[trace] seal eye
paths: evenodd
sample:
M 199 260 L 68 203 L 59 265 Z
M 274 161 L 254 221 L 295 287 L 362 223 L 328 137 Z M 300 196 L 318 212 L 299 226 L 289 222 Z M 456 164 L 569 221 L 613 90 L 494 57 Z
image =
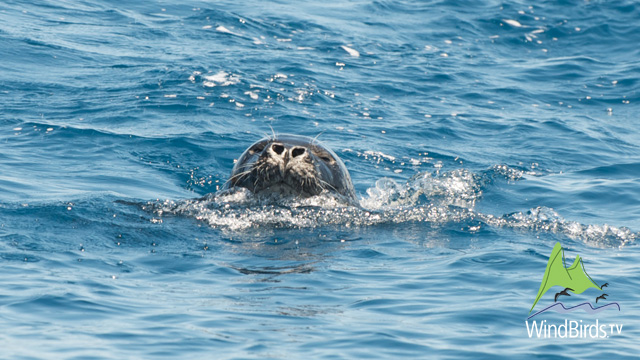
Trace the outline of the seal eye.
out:
M 264 150 L 265 146 L 264 144 L 258 144 L 256 145 L 250 149 L 250 153 L 253 154 L 262 152 Z
M 335 161 L 332 155 L 322 149 L 313 149 L 313 155 L 314 155 L 321 160 L 327 163 L 328 164 L 333 164 Z
M 334 159 L 328 154 L 323 152 L 321 153 L 316 154 L 321 160 L 327 163 L 333 163 L 334 161 Z

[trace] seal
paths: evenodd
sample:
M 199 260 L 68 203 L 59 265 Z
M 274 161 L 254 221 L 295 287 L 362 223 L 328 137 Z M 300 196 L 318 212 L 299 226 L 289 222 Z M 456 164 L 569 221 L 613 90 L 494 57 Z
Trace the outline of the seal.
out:
M 264 138 L 251 145 L 240 157 L 233 168 L 231 176 L 227 184 L 227 188 L 241 187 L 247 189 L 255 194 L 275 194 L 285 196 L 297 196 L 305 198 L 326 193 L 338 195 L 349 203 L 354 205 L 358 204 L 354 188 L 349 174 L 343 162 L 333 151 L 311 138 L 297 135 L 283 134 Z

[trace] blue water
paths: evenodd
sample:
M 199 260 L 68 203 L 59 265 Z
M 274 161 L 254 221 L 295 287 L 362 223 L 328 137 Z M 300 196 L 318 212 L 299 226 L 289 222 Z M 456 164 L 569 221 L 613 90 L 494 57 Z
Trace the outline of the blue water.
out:
M 230 359 L 554 358 L 635 359 L 639 353 L 640 215 L 640 4 L 632 1 L 325 1 L 312 4 L 293 2 L 41 1 L 8 1 L 0 3 L 0 358 L 12 359 L 205 358 Z M 221 188 L 243 149 L 272 131 L 316 137 L 342 157 L 351 174 L 362 207 L 347 207 L 317 199 L 301 204 L 259 204 L 246 198 L 194 200 Z M 608 300 L 620 303 L 621 311 L 543 315 L 550 322 L 569 319 L 624 325 L 622 332 L 607 339 L 529 339 L 525 323 L 554 243 L 561 241 L 569 261 L 580 254 L 590 276 L 607 287 Z M 565 299 L 567 307 L 596 298 L 596 291 Z M 552 303 L 550 292 L 537 310 Z

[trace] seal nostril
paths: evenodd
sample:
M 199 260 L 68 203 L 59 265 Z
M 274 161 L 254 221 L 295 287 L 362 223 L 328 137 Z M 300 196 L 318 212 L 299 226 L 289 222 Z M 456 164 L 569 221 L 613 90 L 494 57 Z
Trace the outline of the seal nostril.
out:
M 303 155 L 306 151 L 305 149 L 300 147 L 297 147 L 293 149 L 292 148 L 291 155 L 294 158 Z
M 282 155 L 285 149 L 283 145 L 277 144 L 273 144 L 272 147 L 272 149 L 276 154 L 281 155 Z

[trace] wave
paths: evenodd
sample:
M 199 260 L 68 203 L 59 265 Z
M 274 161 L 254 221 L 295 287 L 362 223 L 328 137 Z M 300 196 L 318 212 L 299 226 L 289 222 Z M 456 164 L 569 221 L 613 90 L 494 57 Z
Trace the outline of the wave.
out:
M 607 308 L 613 306 L 617 307 L 618 311 L 622 310 L 617 302 L 614 302 L 594 308 L 590 302 L 586 302 L 578 305 L 567 308 L 563 303 L 555 303 L 542 310 L 539 311 L 528 317 L 527 320 L 547 311 L 554 310 L 559 313 L 568 313 L 577 310 L 581 309 L 590 314 L 594 314 L 606 309 Z

